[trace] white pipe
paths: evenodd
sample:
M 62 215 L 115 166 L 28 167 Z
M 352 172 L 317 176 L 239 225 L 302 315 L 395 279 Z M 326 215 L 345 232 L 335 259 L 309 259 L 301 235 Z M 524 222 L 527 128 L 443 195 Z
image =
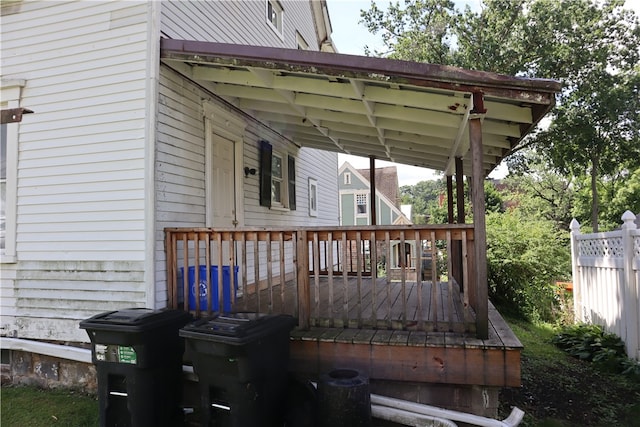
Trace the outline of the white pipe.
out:
M 524 412 L 515 406 L 511 413 L 506 419 L 502 421 L 475 415 L 441 408 L 378 395 L 371 394 L 371 403 L 377 405 L 400 409 L 406 411 L 429 416 L 462 422 L 483 427 L 514 427 L 519 425 L 524 416 Z
M 86 363 L 92 363 L 91 354 L 91 350 L 77 347 L 53 344 L 32 340 L 28 340 L 16 338 L 2 338 L 0 341 L 0 348 L 5 349 L 29 352 L 39 354 Z
M 22 351 L 44 355 L 69 360 L 92 364 L 92 359 L 91 350 L 83 348 L 54 344 L 32 340 L 2 337 L 0 340 L 0 348 L 9 350 Z M 188 365 L 183 365 L 183 372 L 187 378 L 197 382 L 197 377 L 194 373 L 193 367 Z
M 417 427 L 454 427 L 458 426 L 454 422 L 444 419 L 402 410 L 395 408 L 378 405 L 371 405 L 372 416 L 377 418 L 408 426 Z

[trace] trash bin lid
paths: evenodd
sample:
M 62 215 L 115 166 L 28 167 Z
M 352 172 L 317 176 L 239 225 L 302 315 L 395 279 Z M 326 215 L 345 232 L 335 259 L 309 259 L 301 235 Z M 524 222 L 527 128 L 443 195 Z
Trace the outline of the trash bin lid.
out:
M 80 322 L 80 328 L 86 329 L 103 330 L 110 330 L 119 329 L 131 331 L 145 330 L 163 326 L 173 323 L 179 323 L 178 327 L 189 321 L 192 317 L 186 312 L 171 310 L 157 310 L 145 308 L 129 308 L 121 310 L 102 313 Z
M 196 338 L 214 341 L 236 342 L 240 343 L 255 338 L 266 335 L 285 328 L 289 330 L 293 328 L 295 322 L 292 316 L 286 315 L 270 315 L 252 312 L 241 312 L 237 313 L 219 314 L 200 320 L 186 326 L 180 330 L 180 335 L 189 338 Z

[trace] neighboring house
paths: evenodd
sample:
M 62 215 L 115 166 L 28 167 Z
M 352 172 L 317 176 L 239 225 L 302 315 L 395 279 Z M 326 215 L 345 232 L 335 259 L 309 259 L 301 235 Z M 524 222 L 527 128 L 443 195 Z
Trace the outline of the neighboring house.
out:
M 356 169 L 348 162 L 344 162 L 338 170 L 338 182 L 340 194 L 340 224 L 344 226 L 360 225 L 371 225 L 371 186 L 368 169 Z M 376 225 L 388 225 L 411 224 L 410 219 L 401 211 L 399 203 L 397 170 L 395 165 L 381 168 L 376 168 L 374 177 L 376 184 L 375 204 L 376 220 Z M 399 269 L 403 255 L 399 241 L 392 241 L 391 259 L 383 263 L 386 272 L 393 278 L 399 278 Z M 405 243 L 404 259 L 409 279 L 415 280 L 416 252 L 415 243 Z M 369 251 L 366 246 L 365 251 L 365 264 Z M 381 251 L 387 251 L 381 247 Z M 352 260 L 352 264 L 356 261 Z
M 277 0 L 250 1 L 163 2 L 69 2 L 23 1 L 2 3 L 2 109 L 27 106 L 35 112 L 18 123 L 2 124 L 2 263 L 0 323 L 4 337 L 75 342 L 88 340 L 86 332 L 78 328 L 78 322 L 95 314 L 131 306 L 161 308 L 167 305 L 164 232 L 166 226 L 229 227 L 276 225 L 338 225 L 337 154 L 299 146 L 292 137 L 244 113 L 214 93 L 213 88 L 198 84 L 160 61 L 160 38 L 175 38 L 300 49 L 333 51 L 325 2 Z M 308 177 L 315 179 L 314 210 L 309 209 Z
M 369 179 L 369 170 L 356 170 L 350 163 L 344 162 L 338 171 L 338 182 L 340 194 L 340 224 L 345 226 L 354 225 L 371 225 L 371 206 L 370 201 L 371 185 Z M 376 190 L 375 203 L 377 220 L 376 225 L 411 224 L 410 219 L 405 216 L 399 205 L 397 171 L 395 166 L 380 168 L 376 168 L 375 173 Z

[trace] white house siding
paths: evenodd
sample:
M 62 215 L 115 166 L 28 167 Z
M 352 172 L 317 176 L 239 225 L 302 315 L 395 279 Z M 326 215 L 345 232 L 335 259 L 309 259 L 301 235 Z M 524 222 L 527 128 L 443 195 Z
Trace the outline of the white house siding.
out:
M 266 0 L 244 0 L 242 1 L 200 1 L 196 2 L 176 1 L 162 1 L 162 20 L 161 31 L 164 36 L 175 39 L 195 40 L 250 45 L 297 48 L 296 30 L 302 35 L 311 50 L 318 50 L 317 41 L 310 4 L 308 0 L 280 0 L 284 11 L 282 36 L 278 34 L 266 20 Z
M 2 265 L 2 324 L 4 332 L 24 338 L 87 341 L 86 333 L 78 328 L 78 321 L 98 312 L 145 304 L 144 264 L 145 256 L 144 211 L 145 189 L 145 135 L 147 39 L 149 4 L 142 2 L 84 1 L 78 2 L 23 1 L 3 10 L 1 55 L 3 79 L 25 79 L 21 105 L 36 111 L 24 118 L 19 128 L 17 202 L 16 264 Z
M 166 306 L 166 258 L 163 239 L 165 227 L 201 227 L 205 225 L 205 137 L 203 119 L 203 102 L 211 102 L 223 108 L 230 109 L 211 94 L 191 83 L 169 68 L 162 66 L 160 76 L 160 103 L 158 121 L 158 139 L 156 160 L 156 188 L 157 218 L 156 237 L 157 281 L 156 306 Z M 276 133 L 249 117 L 243 117 L 246 124 L 243 140 L 243 165 L 259 171 L 259 140 L 268 140 L 276 150 L 285 150 L 296 158 L 296 211 L 285 211 L 259 206 L 259 174 L 243 177 L 244 223 L 239 226 L 283 226 L 338 225 L 337 153 L 308 149 L 299 149 Z M 308 177 L 318 179 L 318 217 L 309 217 L 308 202 Z M 250 258 L 248 277 L 253 277 L 253 262 Z
M 166 306 L 166 262 L 163 231 L 165 227 L 204 226 L 206 214 L 205 185 L 205 141 L 203 117 L 203 100 L 218 102 L 210 94 L 163 66 L 161 70 L 156 163 L 156 221 L 156 307 Z M 163 1 L 161 9 L 161 36 L 170 38 L 251 45 L 298 48 L 296 31 L 302 35 L 311 50 L 318 50 L 317 41 L 310 2 L 298 0 L 280 2 L 284 10 L 283 31 L 280 36 L 266 20 L 266 0 L 250 1 L 215 1 L 205 2 Z M 333 171 L 337 171 L 337 154 L 307 149 L 299 149 L 254 120 L 248 118 L 244 136 L 244 165 L 259 170 L 259 140 L 266 139 L 277 149 L 283 149 L 296 158 L 296 210 L 291 212 L 265 208 L 259 205 L 259 180 L 257 175 L 248 177 L 243 181 L 244 226 L 338 225 L 337 180 Z M 308 202 L 308 177 L 318 179 L 318 217 L 309 217 Z M 248 277 L 253 277 L 253 260 L 249 259 Z

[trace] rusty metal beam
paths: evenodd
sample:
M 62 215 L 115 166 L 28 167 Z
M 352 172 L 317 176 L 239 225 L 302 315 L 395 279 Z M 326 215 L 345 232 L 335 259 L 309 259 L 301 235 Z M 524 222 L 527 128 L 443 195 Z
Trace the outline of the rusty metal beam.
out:
M 3 124 L 12 123 L 16 123 L 21 122 L 23 114 L 33 113 L 33 111 L 26 108 L 21 107 L 19 108 L 14 108 L 1 110 L 1 118 L 0 123 Z

